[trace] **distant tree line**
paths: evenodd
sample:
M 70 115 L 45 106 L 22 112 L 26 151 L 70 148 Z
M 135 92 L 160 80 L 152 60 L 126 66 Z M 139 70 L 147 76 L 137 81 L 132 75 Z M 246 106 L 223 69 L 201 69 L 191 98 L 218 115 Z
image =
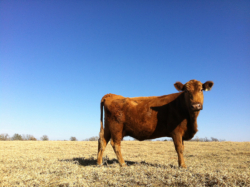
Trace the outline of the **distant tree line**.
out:
M 188 141 L 199 142 L 220 142 L 227 141 L 223 139 L 219 139 L 212 137 L 210 139 L 206 137 L 204 138 L 199 138 L 198 136 Z M 162 141 L 174 141 L 172 139 L 168 139 L 170 140 L 166 139 Z
M 13 141 L 17 140 L 24 141 L 34 141 L 38 140 L 32 135 L 28 134 L 21 135 L 16 133 L 16 135 L 15 133 L 12 137 L 7 134 L 0 134 L 0 141 Z M 49 140 L 48 136 L 47 135 L 43 135 L 40 139 L 44 141 Z
M 204 138 L 199 138 L 198 136 L 194 138 L 190 141 L 203 142 L 222 142 L 226 140 L 223 139 L 219 139 L 212 137 L 210 139 L 206 137 Z
M 0 134 L 0 141 L 13 141 L 17 140 L 22 141 L 36 141 L 37 139 L 32 135 L 27 134 L 25 135 L 21 135 L 16 133 L 11 137 L 7 134 Z M 206 137 L 204 138 L 199 138 L 198 136 L 189 141 L 202 142 L 221 142 L 226 140 L 220 139 L 219 139 L 212 137 L 210 139 Z M 99 137 L 97 136 L 92 136 L 94 137 L 87 138 L 82 141 L 98 141 Z M 47 135 L 43 135 L 40 139 L 40 140 L 45 141 L 49 141 L 49 137 Z M 68 140 L 72 141 L 78 141 L 76 137 L 73 136 Z M 156 140 L 159 141 L 172 141 L 172 139 L 165 139 L 163 140 Z M 137 139 L 133 139 L 130 141 L 138 141 Z M 150 141 L 152 140 L 148 140 L 146 141 Z M 67 140 L 63 140 L 66 141 L 68 141 Z
M 83 140 L 84 141 L 98 141 L 99 137 L 98 136 L 94 136 Z
M 206 137 L 204 138 L 194 137 L 196 138 L 194 138 L 188 141 L 201 142 L 220 142 L 227 141 L 223 139 L 219 139 L 212 137 L 210 139 Z M 171 139 L 161 139 L 163 140 L 158 139 L 158 140 L 155 141 L 174 141 Z M 134 138 L 131 140 L 127 140 L 130 141 L 138 141 L 138 140 Z M 153 141 L 149 139 L 147 140 L 143 140 L 146 141 Z
M 27 134 L 21 135 L 17 133 L 12 136 L 12 137 L 7 134 L 3 134 L 5 133 L 1 134 L 0 135 L 0 141 L 17 141 L 15 140 L 24 141 L 36 141 L 37 139 L 32 135 Z M 94 136 L 83 140 L 84 141 L 96 141 L 100 138 L 98 136 Z M 43 135 L 40 139 L 40 140 L 45 141 L 49 141 L 49 137 L 47 135 Z M 78 141 L 76 137 L 73 136 L 68 140 L 72 141 Z M 67 141 L 67 140 L 63 140 L 66 141 Z

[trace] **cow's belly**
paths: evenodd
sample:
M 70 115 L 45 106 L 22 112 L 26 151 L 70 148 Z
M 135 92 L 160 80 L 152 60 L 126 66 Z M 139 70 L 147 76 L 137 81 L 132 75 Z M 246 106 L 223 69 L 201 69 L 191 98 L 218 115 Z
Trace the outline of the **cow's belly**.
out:
M 126 136 L 130 136 L 135 138 L 139 140 L 151 139 L 152 135 L 155 133 L 157 125 L 157 122 L 153 122 L 149 120 L 150 121 L 141 122 L 143 121 L 138 121 L 134 120 L 136 121 L 132 121 L 126 122 L 124 124 L 124 135 Z
M 172 136 L 170 135 L 164 131 L 159 131 L 156 127 L 154 130 L 150 130 L 147 128 L 136 129 L 138 128 L 134 129 L 126 129 L 124 133 L 124 136 L 130 136 L 138 140 L 142 141 L 148 139 L 153 139 L 163 137 L 165 137 L 170 136 L 168 137 Z

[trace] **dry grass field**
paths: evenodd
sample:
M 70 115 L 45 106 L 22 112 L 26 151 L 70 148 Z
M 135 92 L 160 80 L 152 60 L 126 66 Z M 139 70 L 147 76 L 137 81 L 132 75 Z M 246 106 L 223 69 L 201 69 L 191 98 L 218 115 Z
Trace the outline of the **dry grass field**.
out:
M 97 142 L 91 142 L 83 141 L 79 142 L 61 141 L 0 141 L 0 186 L 250 186 L 250 142 L 237 143 L 235 142 L 185 142 L 185 148 L 184 155 L 187 167 L 187 169 L 177 168 L 177 155 L 174 148 L 173 142 L 151 141 L 146 141 L 142 142 L 136 141 L 122 141 L 122 150 L 123 156 L 129 167 L 120 168 L 115 155 L 109 143 L 104 154 L 104 166 L 100 167 L 96 166 Z

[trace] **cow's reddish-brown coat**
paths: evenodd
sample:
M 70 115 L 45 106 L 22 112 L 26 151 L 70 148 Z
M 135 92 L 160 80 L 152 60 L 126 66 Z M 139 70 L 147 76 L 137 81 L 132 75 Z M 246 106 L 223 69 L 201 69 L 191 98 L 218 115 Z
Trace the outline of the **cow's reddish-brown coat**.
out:
M 113 94 L 106 94 L 101 101 L 101 125 L 100 136 L 98 144 L 98 155 L 97 162 L 100 166 L 102 163 L 102 156 L 106 146 L 111 138 L 111 144 L 121 166 L 126 166 L 121 154 L 121 141 L 124 136 L 130 136 L 140 140 L 152 139 L 162 137 L 172 137 L 173 139 L 178 156 L 178 160 L 179 166 L 186 167 L 184 162 L 183 155 L 184 147 L 183 140 L 191 140 L 197 131 L 197 118 L 199 114 L 199 110 L 202 109 L 203 101 L 203 95 L 202 90 L 210 90 L 213 85 L 213 81 L 208 81 L 203 84 L 200 81 L 192 80 L 183 85 L 182 83 L 178 82 L 174 84 L 177 90 L 182 92 L 161 96 L 126 98 L 122 96 Z M 105 112 L 105 128 L 103 128 L 102 120 L 103 116 L 103 105 Z M 192 105 L 196 108 L 198 103 L 200 108 L 197 110 L 191 109 Z

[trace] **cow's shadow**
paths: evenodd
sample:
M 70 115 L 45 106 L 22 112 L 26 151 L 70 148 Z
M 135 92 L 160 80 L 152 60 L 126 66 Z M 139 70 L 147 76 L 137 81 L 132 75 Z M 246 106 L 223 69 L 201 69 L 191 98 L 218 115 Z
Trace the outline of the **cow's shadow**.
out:
M 82 166 L 97 166 L 97 159 L 92 158 L 94 157 L 89 158 L 81 157 L 76 157 L 72 159 L 66 159 L 60 160 L 58 161 L 65 162 L 73 162 L 75 164 Z M 127 166 L 140 165 L 144 165 L 154 167 L 166 168 L 168 167 L 175 168 L 177 167 L 171 164 L 167 165 L 156 164 L 145 162 L 146 161 L 137 162 L 125 160 L 125 164 L 126 162 Z M 118 160 L 116 159 L 109 159 L 108 157 L 104 157 L 103 160 L 103 165 L 106 166 L 115 166 L 113 165 L 118 164 Z
M 94 157 L 89 158 L 81 157 L 75 157 L 77 158 L 69 159 L 63 159 L 58 161 L 65 162 L 72 162 L 81 166 L 92 166 L 97 165 L 97 159 L 92 158 Z M 117 164 L 118 164 L 118 160 L 116 159 L 110 159 L 106 157 L 106 159 L 104 156 L 103 161 L 103 165 L 106 166 Z M 138 164 L 137 162 L 129 161 L 125 161 L 128 166 L 135 165 L 133 164 Z

